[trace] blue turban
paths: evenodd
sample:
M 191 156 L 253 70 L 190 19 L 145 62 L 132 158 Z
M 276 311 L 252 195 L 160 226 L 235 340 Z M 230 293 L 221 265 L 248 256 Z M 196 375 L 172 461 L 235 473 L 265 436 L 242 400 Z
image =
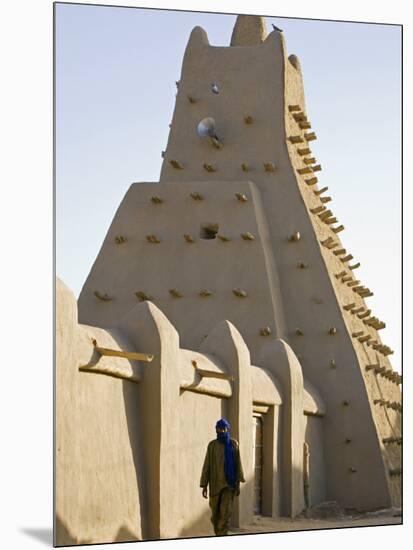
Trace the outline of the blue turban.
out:
M 227 432 L 217 433 L 217 439 L 225 445 L 225 455 L 224 469 L 225 475 L 227 482 L 230 487 L 235 488 L 236 483 L 235 466 L 234 453 L 230 438 L 230 424 L 226 419 L 222 418 L 216 424 L 216 430 L 219 428 L 226 428 L 229 430 Z

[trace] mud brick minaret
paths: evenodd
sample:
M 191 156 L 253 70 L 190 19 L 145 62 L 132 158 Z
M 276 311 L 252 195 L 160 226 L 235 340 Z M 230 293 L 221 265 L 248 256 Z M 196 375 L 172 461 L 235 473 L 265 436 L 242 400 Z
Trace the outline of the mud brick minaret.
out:
M 281 339 L 289 345 L 298 359 L 304 377 L 320 394 L 326 407 L 322 430 L 325 466 L 325 497 L 349 508 L 370 509 L 400 504 L 401 378 L 392 368 L 388 356 L 393 352 L 381 340 L 379 331 L 386 325 L 372 313 L 367 300 L 373 293 L 356 277 L 360 262 L 345 247 L 344 222 L 336 219 L 321 165 L 311 152 L 311 143 L 318 138 L 305 104 L 302 76 L 298 57 L 287 54 L 283 34 L 276 30 L 267 35 L 262 17 L 238 16 L 229 48 L 211 46 L 203 28 L 193 28 L 185 53 L 172 122 L 159 183 L 133 183 L 119 207 L 79 298 L 79 322 L 104 328 L 113 326 L 140 302 L 150 300 L 164 313 L 179 333 L 181 347 L 201 350 L 204 339 L 218 323 L 227 319 L 238 329 L 250 351 L 252 365 L 268 367 L 277 377 L 277 360 L 270 357 L 271 341 Z

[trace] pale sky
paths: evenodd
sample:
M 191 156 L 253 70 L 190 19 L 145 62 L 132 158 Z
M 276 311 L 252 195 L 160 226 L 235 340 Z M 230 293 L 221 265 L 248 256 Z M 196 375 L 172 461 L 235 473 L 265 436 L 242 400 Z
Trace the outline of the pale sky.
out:
M 56 242 L 57 274 L 78 296 L 119 204 L 131 183 L 137 181 L 158 181 L 161 164 L 161 151 L 165 149 L 184 50 L 192 28 L 198 24 L 205 29 L 212 45 L 229 45 L 235 15 L 176 12 L 146 9 L 57 4 L 56 11 Z M 311 148 L 324 169 L 319 178 L 322 185 L 328 185 L 335 214 L 347 229 L 339 235 L 344 245 L 362 265 L 356 276 L 376 294 L 366 300 L 373 313 L 388 325 L 381 333 L 383 342 L 396 351 L 391 358 L 394 367 L 400 370 L 401 296 L 401 30 L 399 26 L 266 17 L 268 31 L 273 23 L 283 29 L 288 52 L 299 56 L 303 73 L 307 112 L 318 137 Z

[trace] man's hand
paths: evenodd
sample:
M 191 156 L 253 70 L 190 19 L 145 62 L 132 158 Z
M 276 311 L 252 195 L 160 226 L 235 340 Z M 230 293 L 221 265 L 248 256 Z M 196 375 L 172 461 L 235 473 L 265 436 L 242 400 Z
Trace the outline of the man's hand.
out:
M 240 483 L 237 483 L 235 487 L 235 496 L 239 496 L 240 494 Z
M 208 498 L 207 489 L 206 485 L 205 487 L 202 488 L 202 495 L 205 499 Z

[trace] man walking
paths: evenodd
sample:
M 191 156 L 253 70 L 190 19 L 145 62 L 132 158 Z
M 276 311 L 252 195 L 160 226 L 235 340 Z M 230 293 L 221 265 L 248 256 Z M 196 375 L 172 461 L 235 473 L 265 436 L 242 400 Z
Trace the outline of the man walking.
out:
M 238 442 L 230 437 L 230 425 L 228 421 L 223 418 L 216 423 L 216 428 L 217 438 L 211 441 L 208 445 L 201 476 L 200 485 L 202 488 L 202 496 L 207 499 L 208 495 L 207 487 L 209 483 L 209 504 L 212 512 L 211 521 L 214 527 L 214 531 L 216 535 L 227 535 L 232 512 L 234 497 L 240 495 L 240 482 L 245 482 L 241 462 Z

